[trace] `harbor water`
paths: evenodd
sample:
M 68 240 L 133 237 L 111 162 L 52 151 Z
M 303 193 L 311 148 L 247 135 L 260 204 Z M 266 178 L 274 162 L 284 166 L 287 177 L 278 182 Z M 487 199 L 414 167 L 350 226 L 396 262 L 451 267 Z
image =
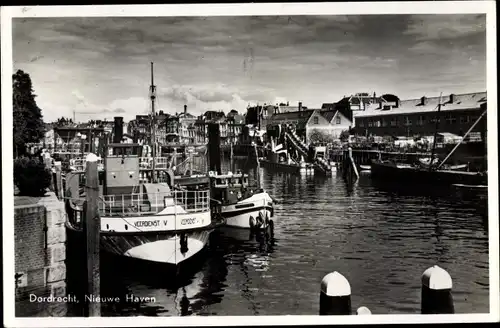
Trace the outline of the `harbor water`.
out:
M 317 315 L 319 311 L 320 282 L 325 275 L 334 271 L 342 273 L 351 283 L 353 309 L 366 305 L 374 314 L 420 314 L 420 297 L 421 275 L 429 266 L 438 265 L 447 270 L 453 278 L 453 295 L 456 313 L 489 313 L 488 236 L 485 202 L 436 194 L 435 190 L 413 190 L 410 186 L 400 189 L 374 184 L 369 174 L 362 174 L 357 182 L 349 186 L 338 173 L 328 177 L 291 175 L 260 168 L 259 176 L 263 187 L 276 198 L 274 238 L 261 234 L 252 236 L 248 231 L 225 229 L 214 231 L 206 249 L 185 272 L 169 273 L 157 268 L 134 264 L 115 258 L 107 259 L 103 254 L 101 284 L 104 294 L 120 297 L 131 294 L 135 297 L 150 297 L 153 301 L 113 304 L 103 304 L 102 316 L 126 316 L 133 315 L 160 316 L 205 315 Z M 249 172 L 251 179 L 258 175 L 254 167 Z

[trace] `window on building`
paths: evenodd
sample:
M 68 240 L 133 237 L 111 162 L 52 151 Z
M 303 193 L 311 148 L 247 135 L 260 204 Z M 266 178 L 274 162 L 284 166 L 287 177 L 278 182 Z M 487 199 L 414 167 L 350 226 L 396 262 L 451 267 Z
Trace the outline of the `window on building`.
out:
M 432 123 L 436 123 L 437 120 L 440 124 L 441 120 L 440 118 L 435 119 L 437 118 L 435 117 L 431 118 L 430 121 Z
M 467 115 L 463 116 L 461 116 L 460 119 L 460 123 L 462 124 L 469 123 L 470 121 L 470 117 Z
M 336 118 L 336 124 L 341 124 L 341 118 L 342 117 L 338 116 Z
M 373 121 L 370 119 L 368 119 L 368 127 L 372 127 L 373 125 Z
M 384 127 L 388 126 L 388 120 L 386 119 L 382 119 L 382 126 Z
M 404 119 L 404 125 L 407 126 L 408 126 L 412 124 L 412 122 L 409 116 L 405 116 Z
M 360 120 L 359 123 L 359 127 L 364 127 L 365 125 L 364 120 Z
M 395 117 L 391 119 L 390 124 L 392 126 L 397 126 L 398 122 L 397 117 L 396 119 Z
M 420 115 L 417 120 L 417 125 L 420 125 L 421 126 L 425 124 L 425 119 L 423 115 Z
M 455 116 L 451 114 L 452 115 L 447 115 L 446 120 L 447 124 L 452 124 L 456 123 L 456 118 Z
M 319 119 L 316 115 L 313 119 L 314 124 L 318 124 L 319 123 Z

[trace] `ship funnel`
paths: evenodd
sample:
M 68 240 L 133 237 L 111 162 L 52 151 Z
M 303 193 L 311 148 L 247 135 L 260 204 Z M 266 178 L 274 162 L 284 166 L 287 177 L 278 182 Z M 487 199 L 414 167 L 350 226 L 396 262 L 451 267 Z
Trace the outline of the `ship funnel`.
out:
M 121 143 L 121 141 L 123 137 L 123 117 L 114 117 L 114 124 L 113 139 L 113 143 Z
M 208 126 L 208 142 L 209 164 L 209 171 L 215 171 L 219 174 L 221 174 L 221 163 L 220 140 L 220 129 L 219 124 L 215 123 L 210 123 Z

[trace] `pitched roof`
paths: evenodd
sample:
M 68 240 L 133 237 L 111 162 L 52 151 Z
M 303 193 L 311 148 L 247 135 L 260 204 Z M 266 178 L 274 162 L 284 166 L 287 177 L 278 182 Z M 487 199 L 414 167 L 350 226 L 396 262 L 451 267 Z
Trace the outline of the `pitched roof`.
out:
M 439 97 L 430 97 L 426 99 L 426 104 L 424 105 L 421 98 L 405 100 L 400 101 L 398 108 L 394 108 L 387 110 L 381 110 L 378 103 L 367 106 L 366 111 L 356 112 L 354 113 L 354 117 L 364 117 L 384 115 L 389 115 L 411 113 L 428 112 L 432 112 L 436 111 L 439 103 Z M 478 108 L 487 101 L 486 92 L 476 92 L 478 93 L 458 94 L 454 95 L 454 100 L 451 104 L 450 99 L 444 96 L 441 99 L 441 111 L 464 110 L 473 110 Z
M 321 109 L 326 109 L 330 110 L 335 108 L 336 107 L 336 103 L 323 103 Z
M 338 110 L 323 110 L 319 112 L 321 113 L 321 115 L 329 122 L 331 122 L 335 115 L 336 115 L 337 111 Z
M 231 122 L 233 122 L 235 124 L 242 124 L 246 121 L 245 120 L 244 116 L 239 114 L 234 114 L 236 115 L 231 116 L 228 121 Z
M 300 111 L 289 112 L 274 114 L 269 118 L 269 124 L 278 123 L 282 121 L 298 121 L 299 126 L 300 125 L 304 124 L 307 122 L 314 111 L 315 110 L 306 110 L 298 112 Z

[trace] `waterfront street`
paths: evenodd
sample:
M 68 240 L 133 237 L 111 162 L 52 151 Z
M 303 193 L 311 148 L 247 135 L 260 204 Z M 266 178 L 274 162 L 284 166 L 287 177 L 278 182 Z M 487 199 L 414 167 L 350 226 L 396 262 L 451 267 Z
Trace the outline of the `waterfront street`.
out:
M 446 269 L 453 278 L 453 295 L 456 313 L 485 313 L 489 310 L 488 236 L 483 216 L 475 200 L 462 200 L 437 194 L 432 197 L 419 195 L 416 190 L 381 190 L 373 185 L 369 175 L 362 174 L 358 182 L 349 189 L 342 177 L 294 176 L 262 169 L 262 185 L 277 198 L 275 236 L 275 241 L 249 239 L 249 231 L 227 230 L 214 232 L 205 257 L 190 274 L 175 279 L 139 269 L 132 270 L 117 260 L 104 263 L 101 285 L 113 284 L 116 294 L 125 293 L 156 298 L 156 302 L 118 308 L 103 307 L 103 315 L 121 316 L 132 315 L 174 316 L 183 315 L 317 315 L 319 307 L 319 283 L 325 274 L 336 270 L 342 273 L 352 285 L 352 307 L 366 306 L 375 314 L 416 314 L 420 313 L 421 273 L 435 263 Z

